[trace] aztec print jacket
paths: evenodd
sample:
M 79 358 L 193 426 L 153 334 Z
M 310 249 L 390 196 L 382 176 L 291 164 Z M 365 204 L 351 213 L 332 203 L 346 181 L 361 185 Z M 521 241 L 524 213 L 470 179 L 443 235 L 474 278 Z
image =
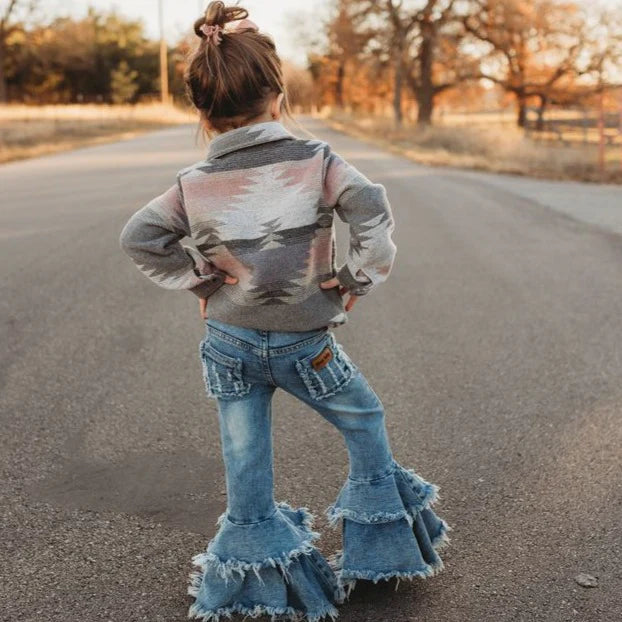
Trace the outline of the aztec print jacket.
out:
M 209 142 L 207 158 L 179 172 L 174 185 L 140 209 L 128 220 L 119 237 L 121 247 L 147 277 L 165 289 L 187 289 L 201 298 L 209 298 L 208 317 L 232 324 L 262 330 L 301 331 L 346 323 L 345 303 L 337 288 L 322 290 L 318 284 L 336 275 L 351 294 L 362 295 L 389 276 L 397 250 L 391 238 L 394 222 L 384 185 L 373 183 L 322 141 L 299 138 L 289 132 L 280 121 L 267 121 L 244 126 L 219 134 Z M 345 263 L 337 269 L 335 255 L 334 212 L 350 227 L 350 246 Z M 238 278 L 236 285 L 222 284 L 225 272 Z M 194 239 L 197 249 L 179 243 L 184 236 Z

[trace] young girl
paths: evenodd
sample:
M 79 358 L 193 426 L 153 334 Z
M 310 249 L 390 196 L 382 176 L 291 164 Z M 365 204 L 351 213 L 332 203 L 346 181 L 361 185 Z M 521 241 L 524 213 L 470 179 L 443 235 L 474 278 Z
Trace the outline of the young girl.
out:
M 391 239 L 394 223 L 384 186 L 372 182 L 320 140 L 295 137 L 280 121 L 282 110 L 291 118 L 279 60 L 272 39 L 259 31 L 244 9 L 212 1 L 194 29 L 201 40 L 185 75 L 189 94 L 208 134 L 215 131 L 206 158 L 179 172 L 175 183 L 133 215 L 120 234 L 121 246 L 145 275 L 164 288 L 191 290 L 199 299 L 201 316 L 206 320 L 206 334 L 199 347 L 207 395 L 217 400 L 228 504 L 217 524 L 220 529 L 204 551 L 192 559 L 200 570 L 192 576 L 189 592 L 194 598 L 189 615 L 207 621 L 236 613 L 315 619 L 337 616 L 336 604 L 342 603 L 357 580 L 428 577 L 444 567 L 436 549 L 448 540 L 449 527 L 430 507 L 437 497 L 437 488 L 394 460 L 387 437 L 382 403 L 329 329 L 344 324 L 356 299 L 387 278 L 397 250 Z M 332 423 L 343 434 L 349 457 L 349 474 L 336 500 L 325 510 L 331 525 L 342 525 L 342 549 L 327 561 L 313 543 L 320 535 L 311 529 L 313 518 L 306 508 L 295 508 L 273 497 L 273 457 L 271 439 L 271 400 L 277 387 L 291 393 Z M 335 266 L 334 214 L 350 225 L 350 247 L 344 265 Z M 185 235 L 196 240 L 196 249 L 179 244 Z

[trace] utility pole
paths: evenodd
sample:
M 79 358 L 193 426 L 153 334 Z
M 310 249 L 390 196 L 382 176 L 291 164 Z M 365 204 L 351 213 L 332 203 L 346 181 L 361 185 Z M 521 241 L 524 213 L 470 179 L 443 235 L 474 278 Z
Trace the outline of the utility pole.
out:
M 167 45 L 164 34 L 163 1 L 164 0 L 158 0 L 159 4 L 160 45 L 160 77 L 161 99 L 162 103 L 169 104 L 168 66 L 168 52 Z

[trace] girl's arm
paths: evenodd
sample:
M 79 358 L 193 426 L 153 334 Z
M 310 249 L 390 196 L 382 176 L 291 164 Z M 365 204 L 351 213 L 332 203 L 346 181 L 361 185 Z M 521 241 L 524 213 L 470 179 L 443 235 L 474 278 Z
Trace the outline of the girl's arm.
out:
M 121 232 L 119 240 L 121 248 L 134 262 L 143 274 L 163 288 L 179 290 L 185 289 L 190 291 L 200 298 L 207 298 L 223 284 L 226 274 L 218 269 L 195 249 L 181 245 L 179 239 L 191 235 L 179 184 L 175 185 L 134 213 Z
M 326 160 L 324 179 L 324 198 L 328 205 L 334 208 L 341 220 L 349 224 L 350 234 L 350 245 L 345 262 L 338 270 L 337 277 L 342 286 L 355 296 L 361 296 L 368 293 L 373 286 L 387 279 L 392 268 L 396 252 L 396 247 L 392 240 L 391 235 L 394 229 L 394 219 L 384 186 L 373 182 L 329 148 Z

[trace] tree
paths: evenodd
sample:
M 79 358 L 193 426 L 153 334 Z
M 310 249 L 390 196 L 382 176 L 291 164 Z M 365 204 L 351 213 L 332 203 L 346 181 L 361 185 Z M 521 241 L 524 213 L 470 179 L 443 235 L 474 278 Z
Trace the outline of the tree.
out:
M 111 99 L 114 104 L 121 104 L 128 103 L 133 100 L 138 89 L 137 79 L 138 75 L 138 71 L 131 70 L 126 60 L 121 60 L 117 67 L 111 71 L 110 80 Z
M 418 123 L 423 125 L 431 123 L 435 100 L 440 93 L 457 85 L 475 74 L 470 58 L 461 48 L 462 40 L 464 34 L 455 8 L 457 3 L 453 0 L 427 0 L 426 4 L 415 14 L 416 26 L 410 54 L 407 75 L 407 81 L 417 100 L 418 106 Z
M 475 10 L 463 19 L 464 26 L 471 35 L 486 46 L 481 62 L 480 77 L 490 80 L 515 96 L 517 104 L 517 124 L 522 127 L 526 124 L 527 105 L 530 99 L 538 98 L 541 124 L 546 106 L 563 83 L 591 71 L 591 63 L 587 61 L 585 53 L 588 43 L 584 17 L 575 3 L 552 0 L 472 0 Z
M 336 104 L 341 107 L 344 105 L 344 88 L 348 63 L 356 60 L 358 56 L 362 53 L 372 34 L 367 30 L 361 28 L 362 20 L 365 16 L 365 12 L 357 9 L 356 3 L 346 0 L 338 0 L 337 9 L 334 16 L 327 24 L 327 33 L 328 47 L 327 56 L 336 67 L 336 76 L 334 84 L 334 96 Z
M 137 88 L 130 99 L 157 92 L 159 71 L 158 58 L 158 43 L 146 39 L 141 22 L 128 20 L 114 13 L 100 13 L 91 8 L 83 18 L 58 17 L 48 24 L 15 27 L 10 40 L 11 46 L 6 48 L 5 79 L 11 98 L 23 101 L 63 103 L 67 102 L 112 101 L 114 91 L 122 81 L 122 72 L 126 73 L 125 80 L 130 75 Z M 113 89 L 113 76 L 117 82 Z
M 402 102 L 406 57 L 406 53 L 413 30 L 417 25 L 417 12 L 413 13 L 404 8 L 402 0 L 367 0 L 367 2 L 362 2 L 363 10 L 368 16 L 380 18 L 381 23 L 378 27 L 375 41 L 387 49 L 393 70 L 393 91 L 392 102 L 394 119 L 397 126 L 401 125 L 403 119 Z
M 377 36 L 378 29 L 374 27 L 367 12 L 367 2 L 363 3 L 359 0 L 335 0 L 330 12 L 322 21 L 323 27 L 320 31 L 316 30 L 301 32 L 296 27 L 292 28 L 297 40 L 305 42 L 309 51 L 307 57 L 307 67 L 313 80 L 316 103 L 370 109 L 374 107 L 378 94 L 379 80 L 378 74 L 379 64 L 376 57 L 376 51 L 370 49 L 370 41 Z
M 312 99 L 313 87 L 313 82 L 309 71 L 285 60 L 283 63 L 283 68 L 284 80 L 287 88 L 290 105 L 296 108 L 307 108 Z
M 5 4 L 4 8 L 0 13 L 0 103 L 6 102 L 8 98 L 6 74 L 7 52 L 11 36 L 23 28 L 15 18 L 19 9 L 23 9 L 28 12 L 32 11 L 36 5 L 36 0 L 8 0 Z
M 590 14 L 590 20 L 587 26 L 590 32 L 588 52 L 590 61 L 585 73 L 590 75 L 592 81 L 596 86 L 596 90 L 601 90 L 605 85 L 622 87 L 622 77 L 619 70 L 622 65 L 622 16 L 619 11 L 606 10 L 599 14 Z
M 410 87 L 416 99 L 418 107 L 418 124 L 427 124 L 431 122 L 435 100 L 439 94 L 473 75 L 469 57 L 461 48 L 463 30 L 456 7 L 460 3 L 456 0 L 418 0 L 406 3 L 402 0 L 369 0 L 368 11 L 383 18 L 387 33 L 385 44 L 391 52 L 394 70 L 393 85 L 393 105 L 396 124 L 402 124 L 402 93 L 404 84 Z

